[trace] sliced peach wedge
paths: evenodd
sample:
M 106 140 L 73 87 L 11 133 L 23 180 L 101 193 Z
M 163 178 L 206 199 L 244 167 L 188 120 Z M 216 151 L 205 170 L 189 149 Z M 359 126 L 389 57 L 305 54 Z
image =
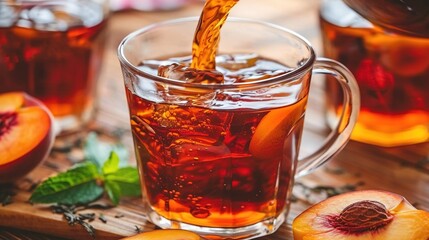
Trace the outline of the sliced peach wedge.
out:
M 155 230 L 147 232 L 142 233 L 122 239 L 123 240 L 176 240 L 201 240 L 200 236 L 192 232 L 184 230 L 176 229 L 167 229 L 163 230 Z
M 249 150 L 253 156 L 260 159 L 271 160 L 282 155 L 285 140 L 296 124 L 303 116 L 307 101 L 306 97 L 292 105 L 270 111 L 267 115 L 265 115 L 257 127 L 249 145 Z
M 0 93 L 0 183 L 5 182 L 11 182 L 27 174 L 33 169 L 46 157 L 52 146 L 54 138 L 53 123 L 53 117 L 49 110 L 38 100 L 22 92 Z
M 370 190 L 351 192 L 339 195 L 329 198 L 311 207 L 294 219 L 292 226 L 295 240 L 320 240 L 324 239 L 337 240 L 341 239 L 348 240 L 429 240 L 429 213 L 415 208 L 402 196 L 390 192 Z

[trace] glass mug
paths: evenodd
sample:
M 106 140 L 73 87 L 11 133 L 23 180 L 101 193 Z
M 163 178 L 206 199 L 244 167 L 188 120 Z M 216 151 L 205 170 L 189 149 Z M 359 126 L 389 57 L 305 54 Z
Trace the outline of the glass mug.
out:
M 355 80 L 349 71 L 337 62 L 326 59 L 316 59 L 313 50 L 306 40 L 287 29 L 267 23 L 250 20 L 230 18 L 223 27 L 218 53 L 256 53 L 294 69 L 278 76 L 250 83 L 212 84 L 188 83 L 178 80 L 159 77 L 156 70 L 150 66 L 156 60 L 171 56 L 191 55 L 191 45 L 198 18 L 185 18 L 151 25 L 128 35 L 120 44 L 118 52 L 124 78 L 137 161 L 143 188 L 145 210 L 150 221 L 162 228 L 177 228 L 190 230 L 210 238 L 220 237 L 237 239 L 258 237 L 272 233 L 284 222 L 289 208 L 294 176 L 300 176 L 313 170 L 328 160 L 346 144 L 356 120 L 359 108 L 359 93 Z M 332 74 L 344 89 L 344 112 L 338 126 L 328 138 L 324 146 L 312 155 L 298 162 L 298 155 L 302 133 L 306 105 L 312 73 Z
M 106 29 L 108 13 L 108 1 L 102 0 L 69 0 L 65 1 L 53 0 L 16 0 L 8 1 L 0 0 L 0 92 L 23 91 L 39 99 L 51 110 L 59 127 L 62 132 L 77 130 L 92 118 L 95 102 L 96 82 L 100 70 L 106 36 Z

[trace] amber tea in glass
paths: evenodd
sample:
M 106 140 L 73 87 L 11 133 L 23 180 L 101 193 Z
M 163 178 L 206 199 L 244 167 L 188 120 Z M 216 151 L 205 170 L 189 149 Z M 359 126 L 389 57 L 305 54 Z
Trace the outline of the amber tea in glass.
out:
M 382 146 L 396 146 L 424 142 L 429 139 L 429 38 L 421 38 L 394 34 L 375 28 L 372 24 L 355 13 L 340 1 L 326 1 L 321 10 L 321 26 L 323 37 L 325 55 L 342 63 L 353 72 L 358 82 L 362 98 L 360 115 L 354 131 L 351 139 Z M 331 109 L 329 119 L 334 119 L 336 114 L 342 107 L 341 91 L 335 81 L 327 81 L 327 99 Z
M 105 1 L 50 1 L 0 1 L 0 92 L 17 91 L 23 91 L 43 101 L 52 112 L 59 124 L 62 131 L 75 130 L 90 119 L 94 107 L 95 97 L 95 86 L 101 64 L 105 38 L 106 20 Z
M 290 202 L 290 195 L 295 175 L 305 174 L 319 166 L 345 145 L 353 127 L 359 105 L 357 86 L 349 72 L 335 62 L 328 60 L 316 60 L 313 50 L 304 39 L 286 29 L 266 23 L 241 19 L 228 19 L 219 33 L 221 24 L 201 23 L 195 17 L 154 24 L 132 33 L 123 40 L 119 47 L 119 58 L 123 72 L 135 150 L 143 188 L 143 203 L 150 221 L 162 228 L 179 228 L 194 231 L 208 238 L 248 239 L 273 233 L 285 220 Z M 333 134 L 321 150 L 298 163 L 298 156 L 309 89 L 312 72 L 336 74 L 345 91 L 345 113 L 337 133 Z M 226 20 L 226 10 L 210 20 Z M 208 29 L 204 26 L 216 26 L 216 29 Z

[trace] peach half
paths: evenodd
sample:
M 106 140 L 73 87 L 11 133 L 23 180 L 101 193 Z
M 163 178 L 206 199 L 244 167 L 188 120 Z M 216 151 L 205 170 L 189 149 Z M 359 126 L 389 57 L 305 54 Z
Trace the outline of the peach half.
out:
M 165 239 L 172 240 L 201 240 L 200 236 L 192 232 L 176 229 L 166 229 L 164 230 L 155 230 L 138 234 L 136 235 L 124 238 L 121 240 L 167 240 Z
M 16 181 L 15 180 L 24 176 L 37 166 L 48 154 L 52 146 L 54 140 L 53 121 L 52 113 L 38 100 L 22 92 L 0 93 L 0 183 Z
M 324 239 L 337 240 L 341 239 L 350 240 L 429 240 L 429 213 L 415 208 L 402 196 L 390 192 L 371 190 L 365 190 L 346 193 L 329 198 L 311 207 L 299 215 L 293 222 L 292 227 L 295 240 L 320 240 Z

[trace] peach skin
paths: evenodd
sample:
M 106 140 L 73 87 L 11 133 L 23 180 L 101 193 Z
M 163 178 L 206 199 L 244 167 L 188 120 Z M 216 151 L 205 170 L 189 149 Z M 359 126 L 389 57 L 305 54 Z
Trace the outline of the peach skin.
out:
M 0 183 L 5 182 L 11 182 L 27 174 L 39 164 L 46 157 L 50 150 L 54 141 L 53 124 L 53 117 L 49 110 L 40 102 L 27 94 L 19 92 L 0 94 Z

